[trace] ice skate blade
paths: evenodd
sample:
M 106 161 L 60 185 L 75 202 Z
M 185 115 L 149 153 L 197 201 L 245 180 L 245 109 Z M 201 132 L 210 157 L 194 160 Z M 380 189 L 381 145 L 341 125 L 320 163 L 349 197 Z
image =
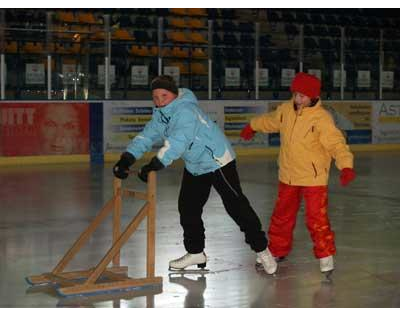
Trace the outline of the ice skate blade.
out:
M 168 274 L 169 276 L 174 275 L 195 274 L 206 274 L 210 273 L 210 270 L 206 269 L 201 269 L 197 270 L 193 269 L 186 269 L 188 270 L 183 269 L 179 270 L 169 269 L 168 270 L 168 271 L 172 272 Z
M 329 270 L 331 271 L 322 272 L 325 277 L 323 281 L 324 282 L 330 283 L 334 281 L 332 279 L 331 277 L 333 273 L 334 270 Z
M 169 271 L 173 272 L 177 274 L 188 274 L 193 273 L 191 274 L 202 273 L 209 273 L 210 271 L 210 270 L 205 268 L 205 265 L 200 265 L 199 264 L 198 269 L 177 269 L 169 267 L 168 270 Z
M 263 265 L 259 263 L 256 263 L 255 266 L 256 271 L 259 272 L 263 272 L 267 275 L 274 277 L 278 276 L 277 275 L 277 274 L 279 267 L 277 269 L 274 273 L 270 274 L 265 271 Z
M 261 263 L 255 263 L 255 269 L 258 271 L 264 270 L 264 269 Z

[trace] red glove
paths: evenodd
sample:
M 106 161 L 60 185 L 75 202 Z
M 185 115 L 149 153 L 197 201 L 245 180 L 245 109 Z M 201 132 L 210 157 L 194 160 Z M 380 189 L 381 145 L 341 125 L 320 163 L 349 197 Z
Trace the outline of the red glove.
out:
M 354 180 L 356 176 L 354 169 L 350 168 L 343 168 L 341 171 L 340 177 L 340 181 L 342 186 L 347 186 L 350 182 Z
M 256 133 L 256 131 L 255 131 L 251 128 L 250 124 L 247 124 L 242 130 L 240 134 L 240 137 L 245 140 L 247 141 L 253 138 Z

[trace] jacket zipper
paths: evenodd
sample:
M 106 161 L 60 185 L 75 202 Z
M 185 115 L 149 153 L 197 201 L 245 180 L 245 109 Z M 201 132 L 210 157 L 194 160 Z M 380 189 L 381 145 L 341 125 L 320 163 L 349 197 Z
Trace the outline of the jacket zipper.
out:
M 292 141 L 292 139 L 294 128 L 296 124 L 298 115 L 297 116 L 297 112 L 296 111 L 296 116 L 295 121 L 292 127 L 290 138 L 290 144 Z M 289 179 L 289 185 L 291 185 L 291 179 Z
M 304 136 L 305 139 L 308 134 L 309 134 L 310 130 L 313 134 L 314 130 L 314 126 L 313 126 L 309 129 L 308 130 Z
M 295 126 L 297 121 L 298 115 L 296 114 L 295 122 L 294 123 L 291 131 L 290 142 L 292 142 L 292 138 L 294 129 Z
M 312 166 L 314 170 L 314 175 L 315 173 L 314 177 L 316 178 L 318 176 L 316 168 L 313 162 L 312 165 Z

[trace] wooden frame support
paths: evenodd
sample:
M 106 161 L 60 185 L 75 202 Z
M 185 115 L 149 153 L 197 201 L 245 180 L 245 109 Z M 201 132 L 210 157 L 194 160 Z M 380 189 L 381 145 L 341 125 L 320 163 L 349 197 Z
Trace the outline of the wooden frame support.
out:
M 155 277 L 155 225 L 156 203 L 156 172 L 149 172 L 147 192 L 139 192 L 122 188 L 120 179 L 114 178 L 114 196 L 109 200 L 62 258 L 53 270 L 49 273 L 27 277 L 26 280 L 30 285 L 42 285 L 51 283 L 57 286 L 57 293 L 62 296 L 89 295 L 104 294 L 104 292 L 119 291 L 127 291 L 131 289 L 140 288 L 151 285 L 162 285 L 162 277 Z M 96 229 L 111 212 L 113 210 L 113 242 L 112 246 L 96 266 L 86 270 L 66 272 L 64 270 L 68 263 L 73 259 Z M 135 279 L 128 277 L 128 268 L 120 266 L 120 253 L 121 249 L 135 231 L 140 224 L 147 216 L 147 238 L 146 277 Z M 123 232 L 121 232 L 121 219 L 122 197 L 133 197 L 147 201 L 144 205 L 127 226 Z M 108 266 L 112 263 L 111 267 Z

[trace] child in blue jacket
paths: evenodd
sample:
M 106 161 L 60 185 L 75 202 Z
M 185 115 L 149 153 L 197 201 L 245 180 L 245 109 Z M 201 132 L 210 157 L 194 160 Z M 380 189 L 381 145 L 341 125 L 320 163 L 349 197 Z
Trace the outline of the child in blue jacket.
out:
M 174 160 L 182 158 L 185 163 L 178 204 L 180 220 L 184 233 L 184 245 L 187 252 L 184 256 L 169 262 L 170 269 L 184 269 L 189 266 L 196 265 L 200 268 L 206 267 L 207 258 L 204 252 L 205 242 L 205 231 L 202 219 L 203 207 L 207 201 L 213 186 L 221 197 L 226 210 L 231 217 L 245 234 L 245 240 L 256 253 L 265 270 L 269 274 L 274 274 L 278 266 L 267 247 L 267 241 L 266 234 L 262 231 L 261 222 L 242 191 L 236 167 L 235 154 L 228 140 L 216 124 L 202 111 L 194 94 L 189 89 L 178 89 L 172 77 L 163 75 L 155 78 L 151 84 L 152 95 L 155 106 L 151 120 L 147 123 L 143 131 L 133 139 L 113 169 L 114 175 L 121 179 L 127 178 L 129 169 L 145 152 L 150 151 L 154 143 L 164 141 L 163 145 L 150 162 L 142 167 L 137 176 L 146 183 L 149 171 L 158 171 L 170 165 Z

